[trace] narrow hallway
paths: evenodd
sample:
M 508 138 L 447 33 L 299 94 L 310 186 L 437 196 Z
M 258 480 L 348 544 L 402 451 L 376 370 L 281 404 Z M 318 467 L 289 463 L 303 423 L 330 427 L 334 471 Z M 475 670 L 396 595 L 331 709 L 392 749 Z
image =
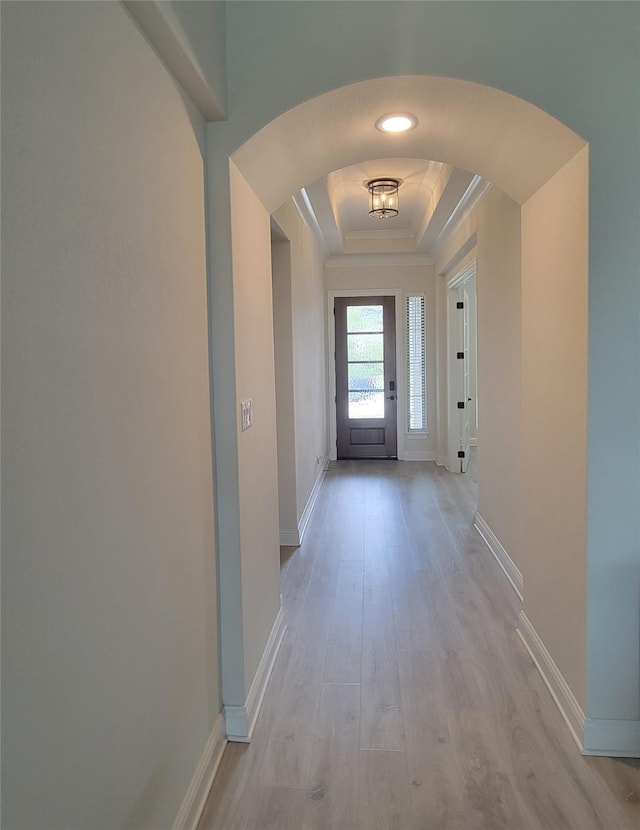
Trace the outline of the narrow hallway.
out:
M 515 632 L 520 602 L 472 525 L 476 501 L 474 475 L 452 476 L 429 462 L 332 462 L 301 548 L 282 550 L 282 592 L 287 629 L 251 744 L 228 744 L 199 827 L 203 830 L 334 828 L 338 830 L 481 830 L 603 830 L 631 830 L 640 826 L 640 771 L 639 762 L 581 757 L 539 675 Z

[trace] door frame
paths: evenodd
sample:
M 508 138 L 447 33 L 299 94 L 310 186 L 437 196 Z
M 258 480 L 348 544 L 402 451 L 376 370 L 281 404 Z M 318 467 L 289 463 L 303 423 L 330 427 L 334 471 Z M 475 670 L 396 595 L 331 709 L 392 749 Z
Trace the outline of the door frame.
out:
M 393 296 L 395 300 L 395 321 L 396 325 L 395 338 L 396 361 L 397 431 L 397 460 L 404 460 L 404 434 L 406 430 L 406 356 L 402 347 L 404 340 L 403 289 L 389 289 L 371 288 L 369 289 L 333 289 L 328 292 L 327 312 L 328 374 L 328 388 L 329 460 L 337 460 L 337 438 L 336 405 L 335 340 L 334 299 L 340 297 Z
M 446 279 L 447 360 L 446 364 L 447 384 L 447 470 L 456 473 L 460 473 L 460 461 L 457 456 L 458 446 L 459 411 L 457 407 L 458 397 L 458 389 L 456 380 L 458 371 L 457 358 L 453 355 L 457 352 L 459 325 L 456 304 L 458 297 L 457 293 L 458 289 L 475 276 L 477 281 L 477 258 L 475 257 L 461 269 L 457 270 L 451 278 Z

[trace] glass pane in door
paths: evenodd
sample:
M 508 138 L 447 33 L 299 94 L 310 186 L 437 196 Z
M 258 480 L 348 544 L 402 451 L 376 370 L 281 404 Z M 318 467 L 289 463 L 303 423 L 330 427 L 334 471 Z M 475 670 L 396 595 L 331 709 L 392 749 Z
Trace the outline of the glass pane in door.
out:
M 356 334 L 347 332 L 347 356 L 349 362 L 356 361 L 381 361 L 383 358 L 383 333 L 367 334 Z
M 349 391 L 384 390 L 384 364 L 381 362 L 350 362 L 348 365 L 348 387 Z
M 385 415 L 384 398 L 384 350 L 383 305 L 347 306 L 348 419 L 383 419 Z
M 363 306 L 347 306 L 347 332 L 383 332 L 383 307 L 380 305 L 365 305 Z
M 384 392 L 360 391 L 354 392 L 350 390 L 348 394 L 349 398 L 348 417 L 351 419 L 384 419 Z

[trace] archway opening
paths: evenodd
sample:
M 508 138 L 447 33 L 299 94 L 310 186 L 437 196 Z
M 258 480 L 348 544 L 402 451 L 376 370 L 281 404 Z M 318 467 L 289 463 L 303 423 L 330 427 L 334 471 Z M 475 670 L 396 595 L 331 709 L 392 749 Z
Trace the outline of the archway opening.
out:
M 521 627 L 531 649 L 541 642 L 571 691 L 566 703 L 572 728 L 581 742 L 586 696 L 586 568 L 587 254 L 588 148 L 584 140 L 546 113 L 520 99 L 491 88 L 459 80 L 427 76 L 408 76 L 364 81 L 323 94 L 284 113 L 243 144 L 230 156 L 233 245 L 253 245 L 256 257 L 263 240 L 267 258 L 270 215 L 302 187 L 331 171 L 368 159 L 396 156 L 436 160 L 483 175 L 495 188 L 474 219 L 458 229 L 441 255 L 443 275 L 470 254 L 472 239 L 478 263 L 478 351 L 482 424 L 479 509 L 495 543 L 522 575 L 525 599 Z M 261 270 L 235 256 L 233 270 L 236 325 L 256 313 L 253 290 Z M 379 115 L 400 108 L 416 114 L 420 126 L 401 137 L 383 135 L 374 128 Z M 265 369 L 241 350 L 236 355 L 236 371 L 249 386 L 254 375 L 264 387 Z M 255 464 L 249 456 L 239 470 L 241 502 L 243 478 L 255 476 Z M 261 470 L 263 488 L 278 486 L 272 475 Z M 259 576 L 246 571 L 246 588 Z M 262 321 L 269 330 L 271 309 Z M 274 435 L 275 424 L 263 426 Z

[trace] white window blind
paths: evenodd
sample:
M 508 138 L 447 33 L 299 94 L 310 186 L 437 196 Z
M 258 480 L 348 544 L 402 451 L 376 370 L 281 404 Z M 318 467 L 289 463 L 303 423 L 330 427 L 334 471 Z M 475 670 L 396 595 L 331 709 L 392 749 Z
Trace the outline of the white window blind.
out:
M 408 431 L 426 431 L 426 360 L 425 337 L 425 299 L 423 295 L 412 295 L 407 297 L 406 311 L 407 315 L 407 361 Z

